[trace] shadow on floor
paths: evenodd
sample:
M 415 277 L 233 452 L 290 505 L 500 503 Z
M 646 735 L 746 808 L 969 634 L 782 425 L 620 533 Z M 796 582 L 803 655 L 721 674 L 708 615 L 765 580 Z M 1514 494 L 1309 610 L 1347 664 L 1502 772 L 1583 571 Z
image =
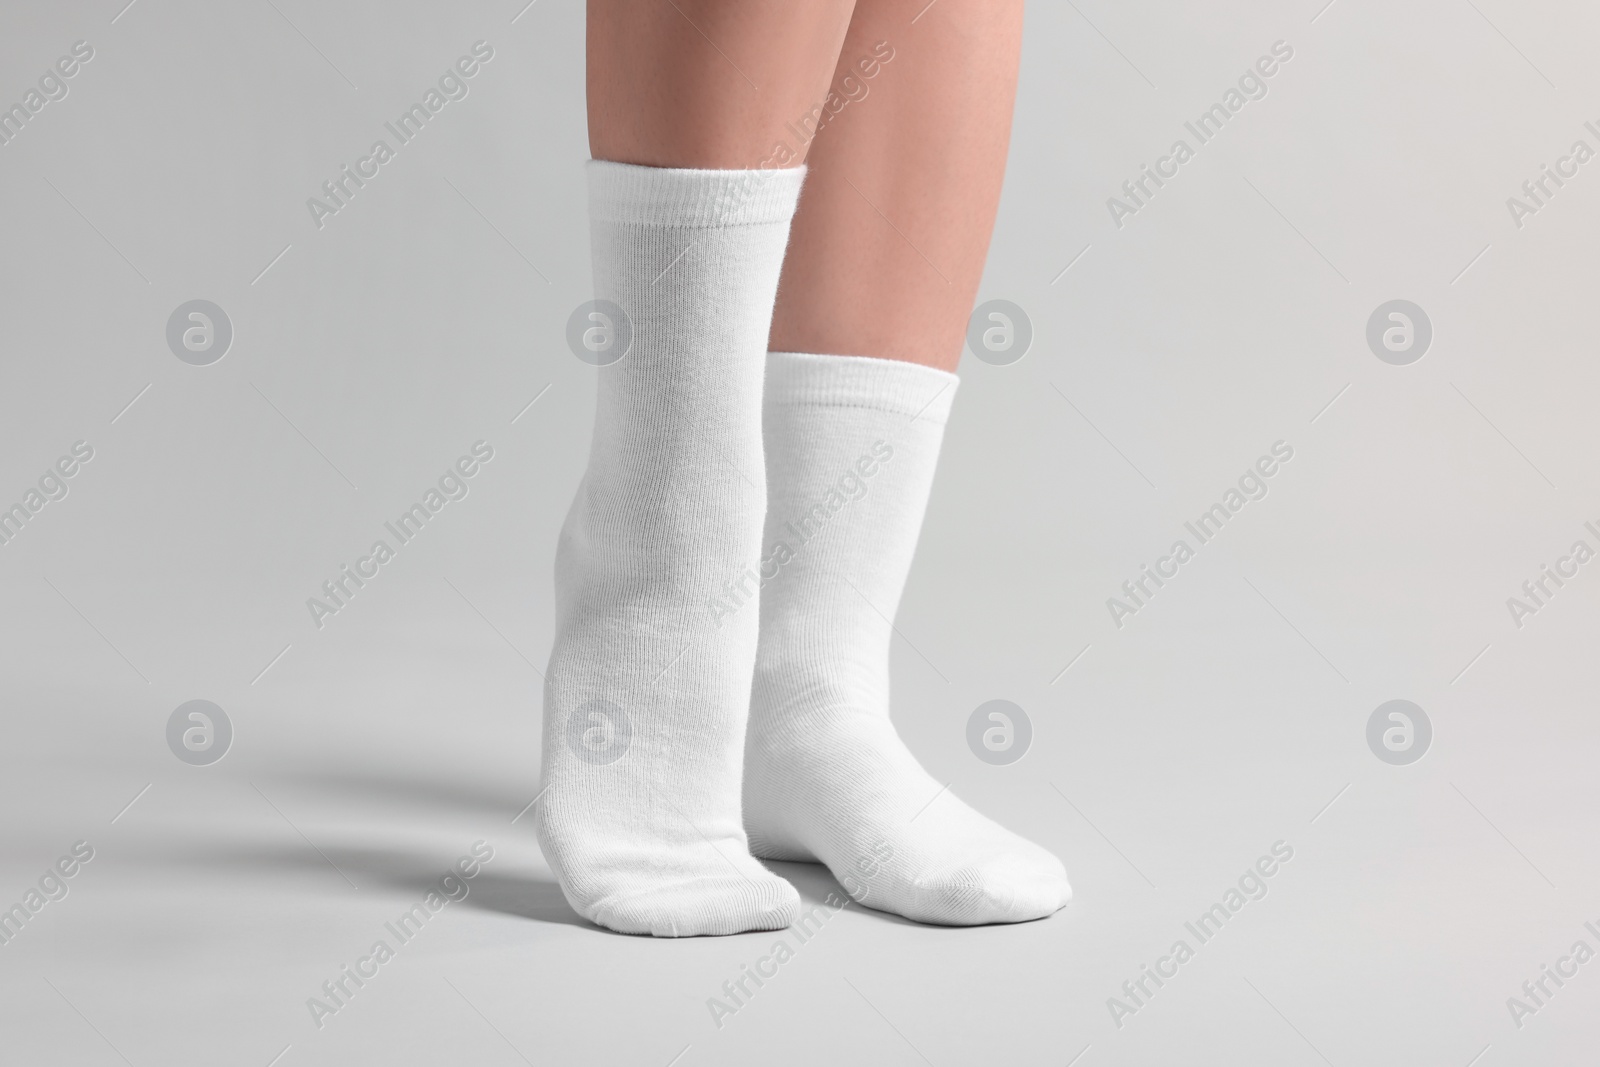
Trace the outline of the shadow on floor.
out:
M 136 860 L 165 868 L 186 867 L 246 880 L 257 885 L 288 878 L 323 878 L 333 891 L 352 888 L 359 892 L 372 892 L 411 902 L 420 901 L 430 890 L 439 889 L 441 879 L 452 871 L 458 855 L 441 851 L 330 844 L 310 845 L 302 841 L 255 841 L 209 838 L 142 847 Z M 469 893 L 457 903 L 462 907 L 511 915 L 540 922 L 559 923 L 596 931 L 601 931 L 571 909 L 554 880 L 542 872 L 496 870 L 492 860 L 473 878 L 464 880 Z
M 331 842 L 324 831 L 305 836 L 293 823 L 298 839 L 255 840 L 216 836 L 214 832 L 141 849 L 140 859 L 151 864 L 197 868 L 242 877 L 259 884 L 289 877 L 325 877 L 333 887 L 346 883 L 360 892 L 372 891 L 418 901 L 450 871 L 462 853 Z M 457 779 L 433 779 L 376 769 L 303 767 L 263 780 L 273 797 L 301 793 L 293 807 L 304 812 L 307 792 L 346 802 L 335 807 L 366 803 L 392 807 L 397 803 L 437 811 L 473 812 L 506 820 L 524 809 L 533 795 L 517 797 L 491 783 Z M 466 908 L 609 933 L 575 913 L 548 872 L 496 868 L 491 860 L 468 882 L 469 894 L 459 902 Z M 807 911 L 818 904 L 837 904 L 849 898 L 840 884 L 822 864 L 770 861 L 765 866 L 795 886 Z M 851 902 L 849 906 L 859 913 L 898 925 L 920 925 L 900 917 Z
M 502 784 L 460 776 L 427 778 L 382 767 L 330 767 L 308 766 L 281 771 L 273 775 L 273 782 L 304 792 L 319 793 L 342 800 L 396 804 L 433 811 L 472 812 L 510 819 L 524 809 L 537 793 L 537 785 L 529 785 L 525 793 L 509 792 Z

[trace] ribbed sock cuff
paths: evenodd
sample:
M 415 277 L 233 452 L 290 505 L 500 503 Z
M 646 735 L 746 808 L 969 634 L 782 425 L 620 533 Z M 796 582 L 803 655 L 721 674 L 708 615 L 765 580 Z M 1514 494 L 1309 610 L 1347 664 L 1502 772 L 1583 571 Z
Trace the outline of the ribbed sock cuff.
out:
M 778 352 L 768 354 L 765 389 L 767 404 L 862 407 L 943 425 L 948 419 L 959 379 L 952 373 L 908 361 L 867 357 Z
M 592 159 L 586 163 L 591 218 L 611 222 L 680 227 L 721 227 L 789 222 L 795 211 L 805 171 L 805 167 L 720 170 L 647 167 Z

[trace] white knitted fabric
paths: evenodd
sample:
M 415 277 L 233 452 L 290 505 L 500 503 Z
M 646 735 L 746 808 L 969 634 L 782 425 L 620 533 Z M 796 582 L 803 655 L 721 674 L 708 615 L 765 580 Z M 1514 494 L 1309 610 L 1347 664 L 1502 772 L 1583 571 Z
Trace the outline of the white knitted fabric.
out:
M 924 922 L 963 925 L 1030 920 L 1055 912 L 1071 897 L 1066 875 L 1057 857 L 976 813 L 927 774 L 903 744 L 890 721 L 889 655 L 894 617 L 912 562 L 957 381 L 955 375 L 906 361 L 773 352 L 769 357 L 764 410 L 768 495 L 760 632 L 744 778 L 745 822 L 755 855 L 773 859 L 821 861 L 860 903 Z
M 781 264 L 803 176 L 802 170 L 703 171 L 591 162 L 588 166 L 595 297 L 618 304 L 632 322 L 632 348 L 620 362 L 600 368 L 598 402 L 588 467 L 562 532 L 556 560 L 557 627 L 545 688 L 542 766 L 544 793 L 536 808 L 541 844 L 568 901 L 582 915 L 613 930 L 670 937 L 787 927 L 798 910 L 798 894 L 750 855 L 740 813 L 740 774 L 759 615 L 754 605 L 723 615 L 711 606 L 729 581 L 758 566 L 765 497 L 760 420 L 766 342 Z

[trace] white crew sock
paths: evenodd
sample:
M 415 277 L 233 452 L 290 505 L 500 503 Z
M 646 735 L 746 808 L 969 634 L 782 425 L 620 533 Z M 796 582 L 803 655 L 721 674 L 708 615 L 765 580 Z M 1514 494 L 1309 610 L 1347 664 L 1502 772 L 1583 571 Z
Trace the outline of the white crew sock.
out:
M 665 169 L 592 161 L 588 165 L 595 296 L 618 304 L 632 320 L 632 348 L 622 361 L 600 369 L 597 411 L 587 470 L 561 534 L 556 563 L 557 628 L 545 688 L 542 768 L 545 791 L 536 811 L 540 843 L 570 905 L 590 920 L 621 932 L 682 936 L 784 928 L 798 911 L 798 893 L 750 856 L 740 812 L 740 775 L 759 614 L 754 604 L 720 618 L 711 603 L 729 581 L 758 565 L 765 496 L 760 421 L 766 341 L 788 232 L 803 177 L 802 170 L 726 171 Z
M 1051 914 L 1071 897 L 1065 873 L 1055 856 L 976 813 L 925 772 L 897 736 L 889 717 L 890 626 L 909 572 L 957 379 L 953 374 L 906 362 L 849 356 L 771 353 L 768 364 L 764 416 L 769 499 L 760 634 L 744 780 L 745 820 L 754 852 L 763 858 L 823 861 L 858 902 L 920 921 L 952 925 L 1023 921 Z

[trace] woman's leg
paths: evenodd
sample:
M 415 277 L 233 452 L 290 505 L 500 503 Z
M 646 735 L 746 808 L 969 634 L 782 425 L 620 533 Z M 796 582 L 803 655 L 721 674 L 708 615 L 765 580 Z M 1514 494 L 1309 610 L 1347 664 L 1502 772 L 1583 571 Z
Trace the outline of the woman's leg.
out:
M 990 235 L 1003 173 L 1020 38 L 1021 0 L 860 0 L 834 83 L 837 94 L 847 70 L 859 83 L 812 148 L 811 171 L 785 264 L 766 383 L 764 422 L 769 501 L 766 535 L 772 574 L 760 598 L 762 618 L 746 757 L 745 822 L 757 856 L 824 861 L 858 902 L 919 920 L 957 925 L 1030 920 L 1052 913 L 1071 896 L 1065 873 L 1056 857 L 976 813 L 929 776 L 900 741 L 889 717 L 889 657 L 893 618 L 909 572 L 956 383 L 953 375 Z
M 796 141 L 786 126 L 808 112 L 827 91 L 856 0 L 808 0 L 804 3 L 775 3 L 768 0 L 588 0 L 587 83 L 590 144 L 594 159 L 656 167 L 725 169 L 758 167 L 768 162 L 775 143 Z M 803 163 L 803 149 L 795 159 L 777 162 L 780 167 Z
M 841 354 L 905 360 L 954 371 L 986 257 L 1004 176 L 1020 48 L 1023 0 L 860 0 L 841 53 L 834 89 L 849 75 L 866 91 L 832 118 L 812 147 L 804 201 L 795 218 L 770 339 L 774 351 Z M 894 55 L 869 78 L 876 51 Z
M 849 0 L 787 4 L 718 0 L 589 0 L 590 135 L 596 160 L 588 164 L 595 304 L 584 340 L 599 366 L 598 404 L 588 466 L 560 538 L 556 563 L 557 627 L 545 686 L 542 795 L 535 813 L 542 846 L 569 902 L 585 917 L 619 931 L 674 936 L 782 928 L 791 922 L 800 903 L 794 889 L 752 859 L 741 820 L 740 779 L 758 621 L 753 597 L 765 503 L 760 430 L 762 377 L 774 295 L 802 173 L 797 167 L 752 170 L 830 77 L 849 13 Z

